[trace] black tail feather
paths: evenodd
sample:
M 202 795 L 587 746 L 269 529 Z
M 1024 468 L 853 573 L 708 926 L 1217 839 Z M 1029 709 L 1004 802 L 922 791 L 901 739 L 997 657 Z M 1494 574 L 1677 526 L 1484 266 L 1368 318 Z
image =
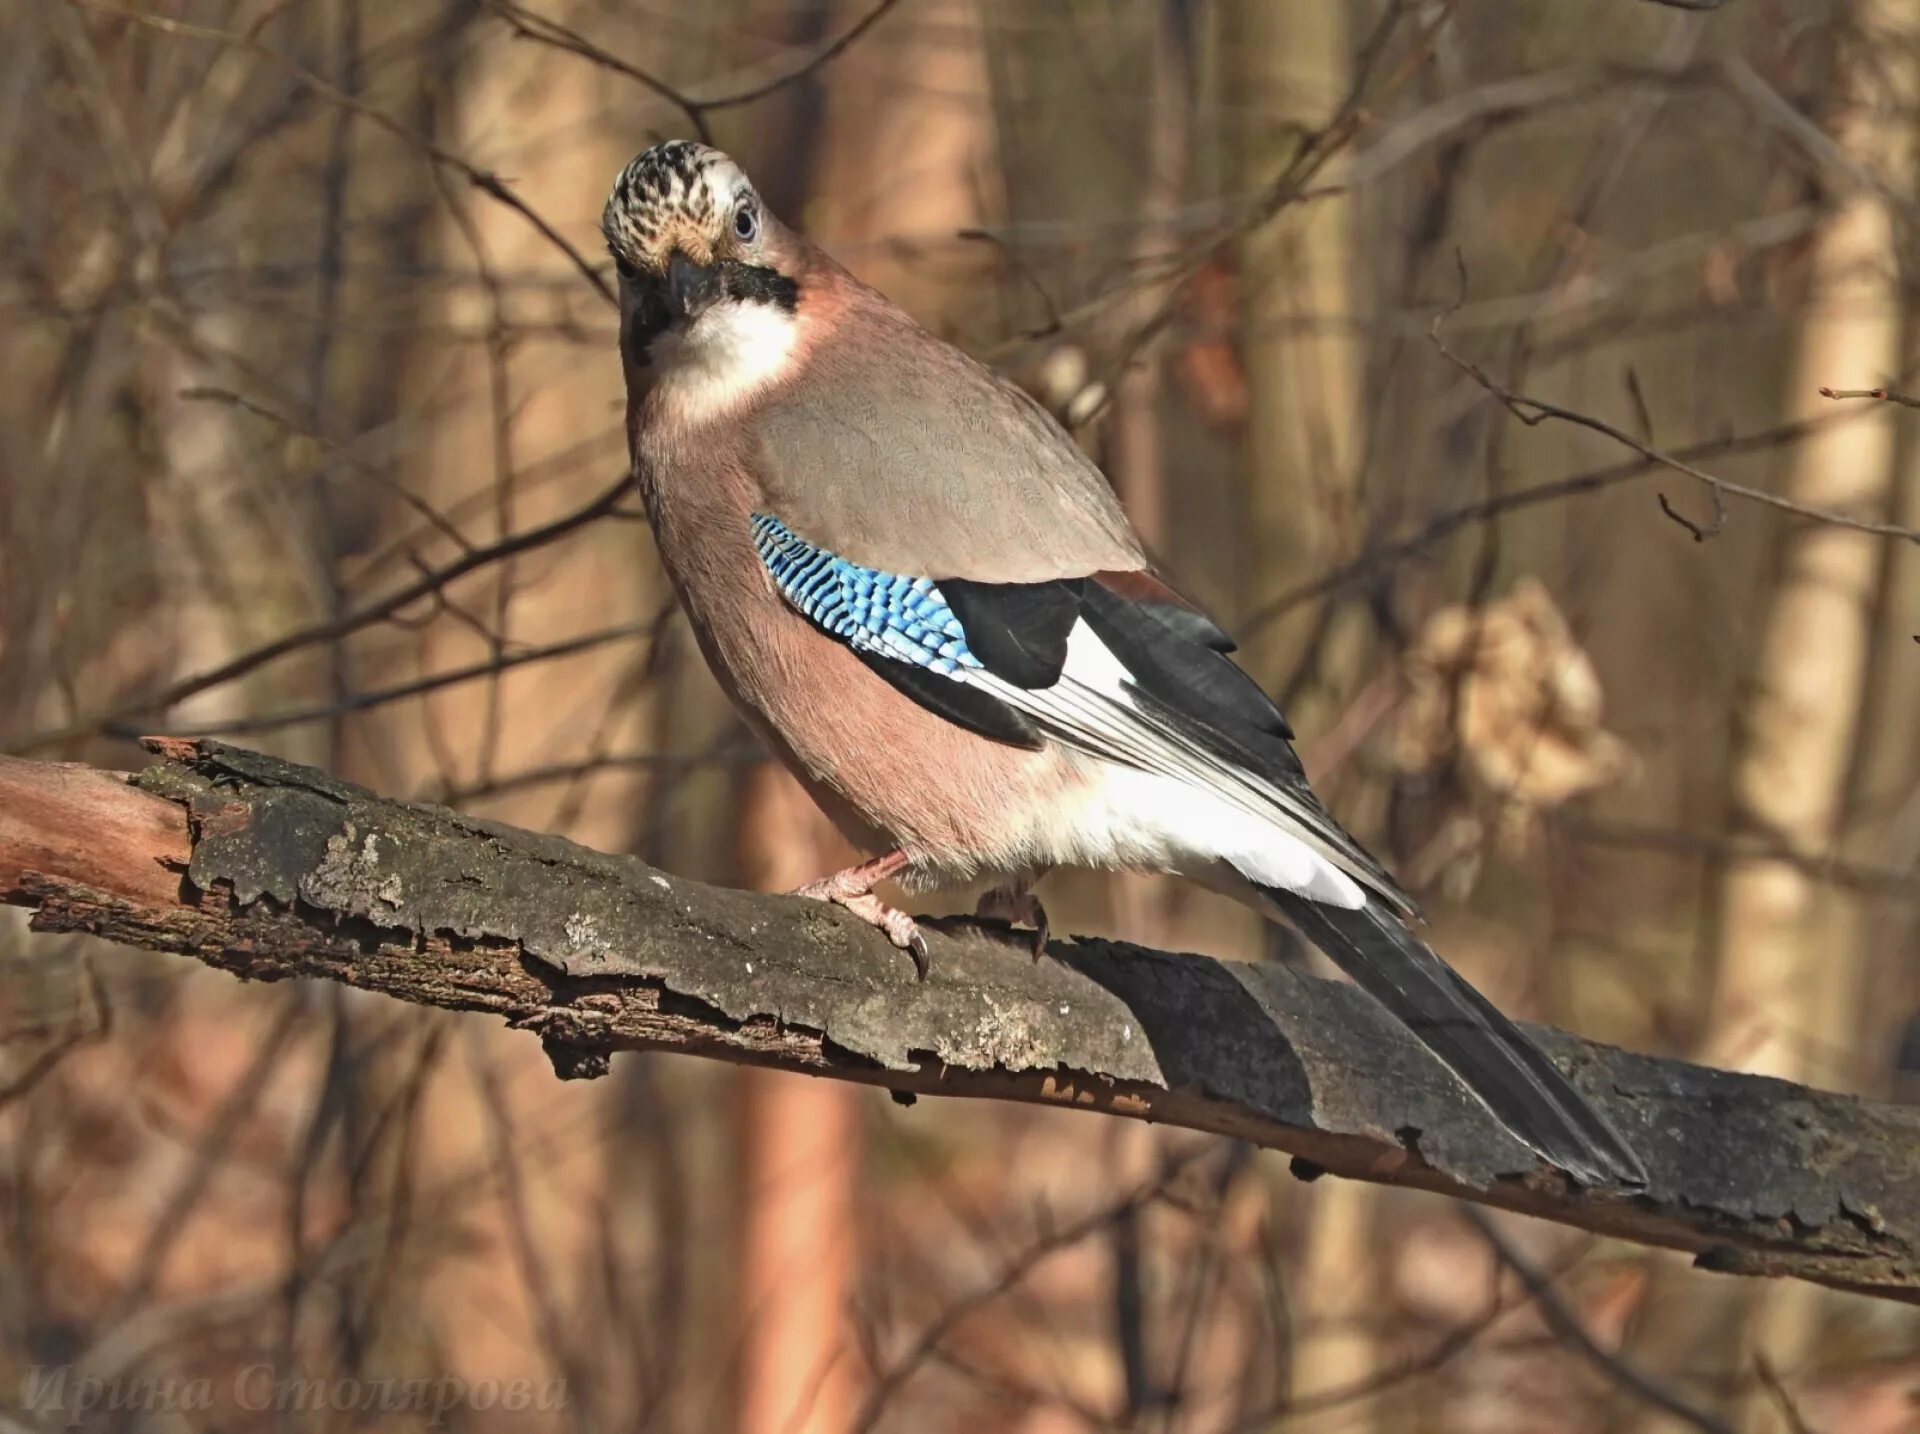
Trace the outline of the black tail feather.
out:
M 1372 902 L 1359 910 L 1330 907 L 1282 890 L 1261 888 L 1289 920 L 1362 988 L 1385 1006 L 1466 1085 L 1515 1136 L 1546 1159 L 1589 1186 L 1645 1186 L 1646 1170 L 1629 1145 L 1530 1039 L 1389 912 Z

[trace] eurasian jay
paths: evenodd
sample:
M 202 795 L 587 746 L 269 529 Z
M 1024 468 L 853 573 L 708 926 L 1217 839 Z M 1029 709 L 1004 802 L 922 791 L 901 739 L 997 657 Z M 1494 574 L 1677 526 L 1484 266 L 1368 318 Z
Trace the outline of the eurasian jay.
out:
M 925 966 L 926 947 L 911 918 L 873 893 L 884 877 L 922 888 L 992 880 L 984 910 L 1045 923 L 1029 884 L 1054 866 L 1178 873 L 1291 922 L 1416 1034 L 1520 1140 L 1571 1175 L 1591 1185 L 1644 1185 L 1644 1168 L 1623 1138 L 1521 1031 L 1411 933 L 1412 901 L 1310 791 L 1281 712 L 1232 660 L 1229 636 L 1154 573 L 1103 475 L 1037 402 L 915 322 L 769 213 L 743 172 L 719 151 L 672 141 L 643 151 L 617 176 L 602 224 L 618 272 L 630 458 L 664 564 L 710 667 L 747 719 L 870 860 L 801 890 L 860 915 Z

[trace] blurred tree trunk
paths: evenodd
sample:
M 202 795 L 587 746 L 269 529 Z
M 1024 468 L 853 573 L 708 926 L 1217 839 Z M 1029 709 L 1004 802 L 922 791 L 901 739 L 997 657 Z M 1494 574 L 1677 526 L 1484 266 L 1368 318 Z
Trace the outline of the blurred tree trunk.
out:
M 976 0 L 922 0 L 893 10 L 835 64 L 827 91 L 823 133 L 810 204 L 800 226 L 866 282 L 874 285 L 938 333 L 951 334 L 965 325 L 978 301 L 977 288 L 994 256 L 988 246 L 960 244 L 957 234 L 996 219 L 1002 207 L 988 75 Z M 838 20 L 842 27 L 872 8 L 866 3 L 842 3 Z
M 414 1309 L 386 1317 L 387 1329 L 424 1328 L 450 1373 L 469 1379 L 568 1380 L 567 1427 L 619 1427 L 637 1399 L 678 1414 L 675 1399 L 698 1394 L 696 1341 L 676 1332 L 685 1360 L 679 1369 L 647 1370 L 643 1351 L 619 1347 L 607 1272 L 651 1253 L 642 1220 L 622 1229 L 617 1256 L 609 1227 L 636 1212 L 607 1172 L 623 1159 L 619 1093 L 611 1082 L 560 1084 L 537 1046 L 500 1028 L 463 1028 L 462 1059 L 448 1060 L 425 1083 L 412 1144 L 382 1157 L 434 1210 L 439 1249 L 417 1284 L 399 1288 Z M 423 297 L 430 333 L 396 376 L 405 413 L 419 416 L 420 442 L 400 464 L 407 490 L 458 522 L 468 541 L 481 545 L 577 509 L 626 469 L 620 371 L 611 346 L 583 342 L 569 327 L 607 329 L 613 316 L 559 251 L 509 208 L 420 165 L 414 179 L 435 197 L 431 262 L 450 276 Z M 654 692 L 640 644 L 615 644 L 447 689 L 351 722 L 345 732 L 341 765 L 359 780 L 429 793 L 645 747 Z M 480 165 L 508 177 L 518 195 L 588 257 L 599 254 L 599 200 L 648 131 L 633 85 L 548 47 L 519 43 L 478 12 L 450 51 L 435 137 Z M 415 635 L 373 632 L 355 653 L 363 671 L 388 682 L 495 657 L 510 644 L 540 645 L 652 616 L 665 592 L 642 529 L 612 521 L 580 531 L 560 546 L 497 565 L 447 594 L 449 604 Z M 633 843 L 650 796 L 651 774 L 625 767 L 467 802 L 470 808 L 618 852 Z M 542 6 L 556 22 L 595 33 L 605 11 L 590 0 Z M 383 1063 L 369 1069 L 363 1098 L 373 1110 L 394 1099 L 401 1073 Z M 420 527 L 418 514 L 394 504 L 386 541 Z M 446 562 L 453 549 L 430 534 L 414 542 L 427 562 Z M 692 1289 L 711 1293 L 720 1281 L 694 1278 Z M 648 1378 L 673 1381 L 672 1398 Z
M 1862 719 L 1885 540 L 1832 526 L 1799 524 L 1784 537 L 1733 781 L 1737 824 L 1749 837 L 1782 843 L 1811 862 L 1840 848 L 1849 772 Z M 1792 1080 L 1859 1086 L 1867 1069 L 1851 1041 L 1862 995 L 1866 949 L 1857 897 L 1830 887 L 1804 867 L 1783 861 L 1743 861 L 1730 864 L 1723 879 L 1714 1000 L 1705 1044 L 1707 1060 Z M 1895 372 L 1900 362 L 1900 301 L 1894 215 L 1882 195 L 1862 186 L 1841 198 L 1815 239 L 1809 269 L 1810 294 L 1787 408 L 1794 416 L 1819 416 L 1819 386 L 1871 386 Z M 1836 139 L 1850 158 L 1903 194 L 1911 192 L 1912 58 L 1920 30 L 1917 0 L 1860 0 L 1838 55 Z M 1793 453 L 1782 491 L 1799 503 L 1877 518 L 1896 501 L 1893 408 L 1811 434 Z M 1751 1306 L 1746 1348 L 1733 1368 L 1747 1370 L 1756 1352 L 1789 1371 L 1807 1354 L 1825 1303 L 1816 1291 L 1784 1287 L 1734 1297 Z M 1768 1400 L 1755 1397 L 1746 1428 L 1770 1429 L 1781 1419 Z M 1900 82 L 1888 88 L 1889 63 L 1899 68 Z
M 981 187 L 995 171 L 985 68 L 973 0 L 930 0 L 890 15 L 836 62 L 824 96 L 809 210 L 793 217 L 849 267 L 940 332 L 958 327 L 972 298 L 964 278 L 982 262 L 969 248 L 953 261 L 957 231 L 982 224 Z M 738 1310 L 741 1369 L 735 1427 L 742 1433 L 841 1434 L 852 1416 L 861 1366 L 850 1317 L 857 1260 L 862 1091 L 835 1083 L 751 1070 L 739 1072 L 742 1205 Z M 740 853 L 749 885 L 788 890 L 856 859 L 796 782 L 769 764 L 750 775 L 740 808 Z M 854 0 L 836 6 L 832 26 L 837 33 L 872 8 Z
M 1870 626 L 1885 541 L 1829 525 L 1799 524 L 1786 533 L 1734 776 L 1737 815 L 1748 833 L 1817 861 L 1834 850 L 1865 687 Z M 1724 881 L 1715 1002 L 1706 1051 L 1716 1061 L 1793 1080 L 1811 1076 L 1818 1047 L 1843 1040 L 1857 992 L 1849 898 L 1827 899 L 1820 879 L 1791 862 L 1749 861 L 1732 864 Z M 1841 201 L 1817 237 L 1810 268 L 1811 304 L 1804 322 L 1789 405 L 1807 418 L 1832 410 L 1815 394 L 1818 386 L 1878 382 L 1899 364 L 1900 317 L 1892 218 L 1885 199 L 1862 188 Z M 1873 517 L 1889 509 L 1895 484 L 1892 408 L 1814 433 L 1795 452 L 1783 491 L 1797 502 Z M 1850 94 L 1838 136 L 1850 155 L 1873 171 L 1906 177 L 1905 126 L 1863 102 L 1861 69 L 1840 77 Z M 1913 0 L 1867 0 L 1857 11 L 1876 34 L 1897 25 L 1912 35 L 1920 10 Z
M 1149 87 L 1143 119 L 1145 168 L 1135 201 L 1141 230 L 1131 256 L 1137 274 L 1152 274 L 1167 268 L 1179 249 L 1175 226 L 1184 197 L 1192 127 L 1190 123 L 1193 40 L 1186 6 L 1177 0 L 1154 0 L 1152 22 L 1147 28 Z M 1169 557 L 1172 532 L 1165 408 L 1167 401 L 1164 346 L 1157 340 L 1146 345 L 1116 383 L 1108 425 L 1107 472 L 1149 555 L 1164 562 Z M 1182 901 L 1182 886 L 1171 878 L 1122 873 L 1111 878 L 1116 928 L 1129 939 L 1153 946 L 1166 946 Z M 1141 284 L 1130 303 L 1119 307 L 1121 340 L 1148 321 L 1165 298 L 1164 284 Z
M 1360 417 L 1364 348 L 1344 322 L 1356 311 L 1355 216 L 1351 198 L 1333 197 L 1287 210 L 1246 237 L 1240 249 L 1242 349 L 1250 401 L 1245 464 L 1246 612 L 1259 610 L 1333 561 L 1352 526 L 1353 482 L 1362 440 Z M 1335 0 L 1241 0 L 1227 11 L 1224 38 L 1230 95 L 1240 122 L 1237 190 L 1251 195 L 1269 186 L 1306 133 L 1328 122 L 1351 80 L 1350 7 Z M 1363 1382 L 1377 1367 L 1379 1242 L 1374 1236 L 1377 1198 L 1367 1187 L 1324 1181 L 1289 1194 L 1309 1216 L 1296 1287 L 1298 1341 L 1289 1361 L 1297 1397 Z M 1329 636 L 1318 652 L 1313 686 L 1332 701 L 1290 703 L 1289 719 L 1305 735 L 1325 727 L 1364 647 L 1361 631 L 1351 627 Z M 1285 682 L 1305 651 L 1306 633 L 1297 622 L 1273 624 L 1245 642 L 1249 666 L 1269 687 Z M 1353 1428 L 1372 1428 L 1370 1405 L 1353 1410 Z
M 1851 781 L 1845 819 L 1850 856 L 1866 864 L 1905 871 L 1920 867 L 1920 711 L 1920 662 L 1916 661 L 1915 633 L 1920 633 L 1920 546 L 1893 541 L 1886 545 L 1868 673 L 1867 707 Z M 1920 973 L 1910 960 L 1916 915 L 1905 902 L 1885 902 L 1870 907 L 1862 959 L 1874 962 L 1873 999 L 1862 1001 L 1854 1013 L 1862 1049 L 1892 1055 L 1904 1026 L 1920 1009 Z M 1910 193 L 1920 161 L 1913 152 L 1920 144 L 1920 40 L 1910 26 L 1892 30 L 1880 68 L 1882 124 L 1890 130 L 1905 127 L 1908 150 L 1887 152 L 1883 160 L 1898 166 L 1884 175 L 1897 192 Z M 1846 387 L 1894 386 L 1911 393 L 1920 352 L 1920 227 L 1897 215 L 1894 239 L 1898 307 L 1905 317 L 1900 362 L 1881 374 L 1840 379 Z M 1911 413 L 1893 415 L 1896 456 L 1885 518 L 1906 527 L 1920 529 L 1920 427 Z
M 739 1402 L 734 1426 L 743 1434 L 839 1434 L 849 1426 L 862 1364 L 852 1329 L 851 1304 L 859 1253 L 858 1192 L 862 1160 L 861 1108 L 865 1092 L 848 1084 L 743 1067 L 736 1075 L 740 1110 L 739 1192 L 741 1204 L 738 1291 Z M 768 762 L 750 771 L 738 810 L 741 864 L 748 885 L 764 890 L 788 890 L 845 865 L 855 857 L 797 782 L 781 768 Z
M 1145 36 L 1149 82 L 1142 119 L 1144 168 L 1134 200 L 1140 231 L 1130 256 L 1137 276 L 1169 270 L 1179 251 L 1176 225 L 1186 193 L 1191 126 L 1193 40 L 1186 5 L 1178 0 L 1154 0 Z M 1108 432 L 1110 477 L 1149 553 L 1164 558 L 1172 535 L 1163 407 L 1166 397 L 1164 352 L 1158 342 L 1147 344 L 1116 383 Z M 1166 294 L 1162 284 L 1143 284 L 1118 314 L 1122 338 L 1151 318 Z
M 1348 324 L 1356 309 L 1355 206 L 1351 197 L 1337 195 L 1294 206 L 1249 234 L 1240 246 L 1241 344 L 1250 400 L 1247 440 L 1245 611 L 1256 612 L 1339 557 L 1354 528 L 1355 482 L 1364 430 L 1360 422 L 1365 346 Z M 1239 0 L 1224 12 L 1229 95 L 1239 122 L 1236 192 L 1252 196 L 1269 187 L 1308 133 L 1328 123 L 1350 83 L 1350 7 L 1335 0 Z M 1325 699 L 1310 695 L 1288 712 L 1296 729 L 1310 734 L 1329 723 L 1366 647 L 1349 624 L 1322 639 L 1311 684 Z M 1310 607 L 1247 638 L 1247 659 L 1264 683 L 1293 685 L 1294 667 L 1306 652 L 1314 609 Z

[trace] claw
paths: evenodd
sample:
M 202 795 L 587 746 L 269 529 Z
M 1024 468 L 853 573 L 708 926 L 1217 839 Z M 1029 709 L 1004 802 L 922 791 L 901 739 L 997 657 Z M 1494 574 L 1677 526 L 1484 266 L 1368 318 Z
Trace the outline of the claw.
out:
M 1045 954 L 1050 932 L 1048 916 L 1043 905 L 1032 893 L 1030 881 L 991 888 L 982 895 L 976 907 L 976 917 L 1000 919 L 1031 926 L 1033 930 L 1031 953 L 1036 964 Z

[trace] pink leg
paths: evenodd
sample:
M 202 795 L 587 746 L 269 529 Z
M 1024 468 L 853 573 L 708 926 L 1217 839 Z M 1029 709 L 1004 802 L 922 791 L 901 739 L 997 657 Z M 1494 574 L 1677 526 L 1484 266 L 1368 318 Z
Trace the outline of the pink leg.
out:
M 1049 922 L 1045 909 L 1030 888 L 1045 872 L 1040 872 L 991 889 L 982 894 L 976 907 L 976 917 L 993 918 L 1026 924 L 1035 928 L 1031 947 L 1035 962 L 1044 956 L 1049 936 Z
M 886 904 L 872 894 L 872 886 L 900 871 L 909 861 L 904 852 L 894 851 L 795 889 L 791 895 L 835 903 L 880 930 L 896 946 L 912 955 L 919 977 L 924 981 L 929 971 L 929 949 L 912 916 Z

